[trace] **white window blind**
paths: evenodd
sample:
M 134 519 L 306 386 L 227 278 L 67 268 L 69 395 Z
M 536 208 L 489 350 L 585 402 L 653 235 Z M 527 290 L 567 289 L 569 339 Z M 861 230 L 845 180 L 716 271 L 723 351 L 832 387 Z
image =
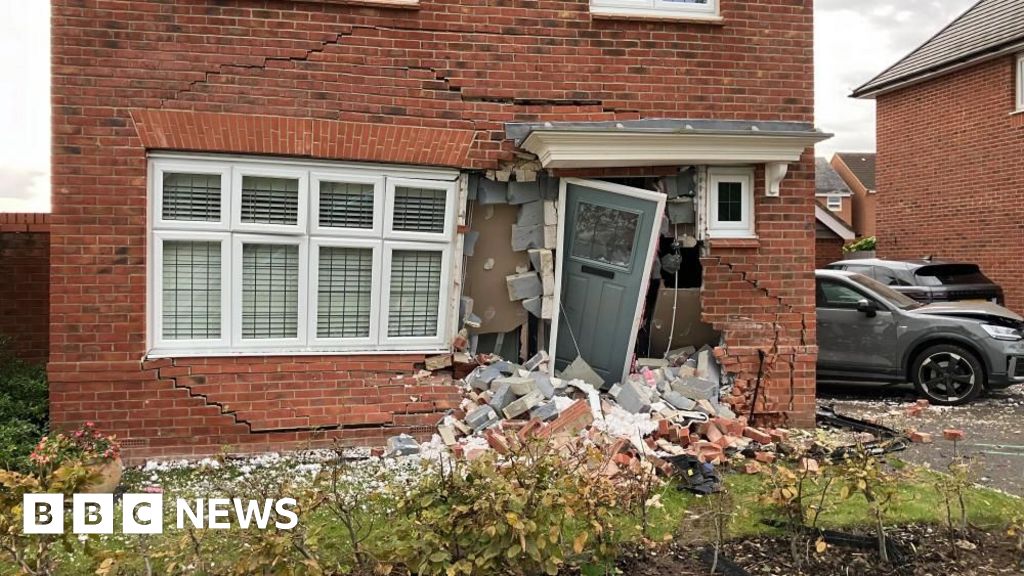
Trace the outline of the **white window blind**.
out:
M 242 177 L 241 202 L 241 222 L 246 223 L 286 225 L 294 225 L 298 223 L 299 200 L 299 180 L 290 178 L 281 178 L 246 175 Z
M 370 336 L 373 270 L 374 266 L 373 249 L 367 248 L 331 247 L 325 246 L 319 249 L 317 301 L 317 337 L 322 338 L 364 338 Z
M 300 263 L 299 258 L 299 247 L 295 245 L 267 244 L 243 244 L 241 288 L 242 306 L 241 335 L 243 339 L 284 339 L 297 337 L 299 320 L 298 315 Z
M 446 213 L 447 194 L 445 190 L 397 186 L 394 191 L 394 210 L 392 224 L 392 229 L 398 231 L 436 233 L 443 233 Z
M 214 222 L 221 220 L 221 176 L 217 174 L 203 174 L 171 173 L 163 173 L 163 181 L 161 215 L 164 220 Z
M 319 195 L 319 226 L 325 228 L 372 229 L 374 224 L 375 202 L 374 194 L 375 188 L 370 184 L 321 181 Z
M 220 242 L 164 241 L 162 245 L 162 337 L 168 340 L 200 340 L 219 339 L 221 335 L 221 295 L 222 283 Z
M 394 250 L 391 257 L 388 336 L 393 338 L 434 336 L 437 332 L 438 308 L 441 290 L 442 264 L 442 253 L 433 251 L 405 250 Z

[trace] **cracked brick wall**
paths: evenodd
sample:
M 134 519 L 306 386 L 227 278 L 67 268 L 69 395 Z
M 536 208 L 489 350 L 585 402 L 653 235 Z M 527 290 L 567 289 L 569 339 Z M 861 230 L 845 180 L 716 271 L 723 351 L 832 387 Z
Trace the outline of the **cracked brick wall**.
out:
M 877 97 L 877 232 L 879 256 L 887 258 L 919 258 L 928 256 L 979 263 L 986 275 L 1004 288 L 1007 306 L 1018 313 L 1024 312 L 1024 269 L 1021 265 L 1020 248 L 1024 243 L 1024 202 L 1020 202 L 1024 182 L 1024 115 L 1016 113 L 1016 56 L 1009 55 Z
M 513 157 L 512 143 L 503 140 L 506 121 L 684 118 L 813 121 L 812 0 L 721 0 L 722 23 L 667 22 L 592 18 L 585 0 L 463 3 L 458 0 L 422 0 L 418 7 L 397 9 L 334 2 L 267 0 L 158 1 L 154 0 L 53 0 L 53 181 L 51 353 L 52 414 L 58 426 L 91 418 L 128 440 L 131 456 L 205 453 L 222 443 L 244 450 L 308 442 L 318 414 L 282 397 L 255 398 L 247 408 L 230 394 L 319 394 L 338 417 L 333 435 L 365 443 L 427 420 L 423 414 L 380 386 L 423 358 L 400 356 L 388 359 L 386 368 L 353 369 L 338 360 L 325 385 L 323 368 L 299 358 L 279 358 L 254 369 L 255 360 L 232 358 L 175 363 L 176 378 L 146 363 L 146 149 L 177 149 L 454 166 L 474 170 L 490 169 Z M 391 407 L 360 423 L 344 414 L 348 392 Z M 761 248 L 723 249 L 712 254 L 723 259 L 756 257 L 781 237 L 769 234 Z M 807 178 L 805 173 L 787 179 L 785 191 Z M 206 379 L 182 386 L 180 376 Z M 800 238 L 790 248 L 812 250 Z M 375 367 L 376 358 L 350 359 Z M 426 132 L 436 140 L 427 146 L 421 138 Z M 426 398 L 436 391 L 409 394 Z
M 815 394 L 815 367 L 817 355 L 814 280 L 815 256 L 814 181 L 814 160 L 812 151 L 806 151 L 799 166 L 792 166 L 778 198 L 765 198 L 763 167 L 758 168 L 755 180 L 756 240 L 728 241 L 711 241 L 707 256 L 703 258 L 704 280 L 702 291 L 703 319 L 722 333 L 723 344 L 715 352 L 726 372 L 735 376 L 735 385 L 727 401 L 740 414 L 753 416 L 753 421 L 762 424 L 808 427 L 814 424 Z
M 0 213 L 0 277 L 3 281 L 0 285 L 0 338 L 4 339 L 14 355 L 29 362 L 44 363 L 48 356 L 49 275 L 49 215 L 42 213 Z

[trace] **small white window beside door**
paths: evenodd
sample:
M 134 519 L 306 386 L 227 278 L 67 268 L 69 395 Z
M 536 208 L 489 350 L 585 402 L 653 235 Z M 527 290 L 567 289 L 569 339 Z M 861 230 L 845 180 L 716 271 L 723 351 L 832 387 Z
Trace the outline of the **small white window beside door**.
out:
M 345 168 L 253 161 L 183 160 L 153 159 L 151 166 L 152 224 L 150 302 L 151 355 L 266 354 L 305 352 L 438 351 L 446 347 L 451 256 L 456 208 L 455 174 L 418 176 L 361 166 Z
M 752 168 L 713 167 L 708 169 L 707 190 L 707 229 L 709 238 L 755 238 L 754 205 L 754 195 L 753 191 L 754 173 Z

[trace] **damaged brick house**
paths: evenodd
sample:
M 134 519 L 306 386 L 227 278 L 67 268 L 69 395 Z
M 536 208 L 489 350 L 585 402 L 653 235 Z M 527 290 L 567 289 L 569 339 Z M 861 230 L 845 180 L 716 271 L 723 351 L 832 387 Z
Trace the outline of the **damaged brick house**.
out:
M 737 380 L 733 405 L 746 410 L 760 369 L 763 381 L 753 410 L 758 417 L 807 426 L 813 422 L 816 358 L 813 281 L 815 221 L 813 144 L 826 137 L 814 127 L 811 0 L 625 0 L 490 2 L 471 6 L 457 0 L 199 0 L 194 2 L 53 0 L 53 185 L 50 364 L 52 415 L 56 426 L 92 419 L 124 440 L 130 457 L 276 449 L 330 441 L 379 444 L 394 433 L 428 431 L 459 396 L 442 376 L 413 378 L 426 359 L 456 351 L 526 355 L 542 348 L 552 351 L 557 370 L 579 355 L 612 382 L 630 370 L 631 361 L 704 334 Z
M 877 101 L 877 232 L 879 256 L 899 259 L 933 257 L 978 263 L 987 276 L 1004 288 L 1007 306 L 1018 312 L 1024 309 L 1024 269 L 1021 265 L 1020 248 L 1024 240 L 1021 222 L 1024 217 L 1024 52 L 1024 4 L 1018 0 L 981 0 L 911 53 L 854 91 L 854 97 Z

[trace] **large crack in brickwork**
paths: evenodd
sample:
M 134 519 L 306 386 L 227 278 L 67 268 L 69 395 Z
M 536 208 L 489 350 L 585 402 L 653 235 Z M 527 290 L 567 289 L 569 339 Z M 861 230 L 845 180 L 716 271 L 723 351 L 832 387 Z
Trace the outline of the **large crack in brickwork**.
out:
M 179 100 L 184 95 L 196 92 L 199 86 L 210 84 L 214 76 L 226 76 L 233 70 L 256 70 L 265 71 L 272 62 L 308 62 L 313 55 L 325 53 L 331 46 L 342 46 L 344 38 L 356 36 L 358 30 L 373 30 L 387 32 L 401 33 L 410 29 L 375 26 L 353 25 L 350 31 L 335 34 L 333 38 L 322 40 L 319 47 L 308 49 L 300 56 L 278 57 L 266 56 L 257 64 L 220 64 L 215 69 L 204 71 L 203 78 L 192 81 L 184 88 L 176 91 L 173 97 L 161 100 L 160 108 L 165 108 L 168 103 Z M 526 98 L 480 95 L 464 95 L 462 86 L 457 86 L 445 72 L 436 68 L 420 66 L 379 66 L 381 70 L 423 71 L 431 73 L 435 80 L 443 83 L 447 91 L 459 94 L 461 101 L 466 103 L 481 102 L 523 106 L 536 106 L 575 107 L 588 106 L 601 107 L 603 112 L 614 114 L 623 112 L 634 113 L 639 111 L 631 109 L 620 109 L 604 106 L 603 100 L 581 98 Z M 534 37 L 527 34 L 502 34 L 506 36 Z
M 230 416 L 236 424 L 241 424 L 248 428 L 249 433 L 253 433 L 253 428 L 251 422 L 241 418 L 234 411 L 228 410 L 224 404 L 210 399 L 207 395 L 195 391 L 192 386 L 179 381 L 179 375 L 175 374 L 169 375 L 164 375 L 164 369 L 160 368 L 157 372 L 158 380 L 170 380 L 174 388 L 186 390 L 191 398 L 201 399 L 206 406 L 215 406 L 219 408 L 221 415 Z M 203 378 L 205 384 L 205 378 L 201 376 L 194 376 L 190 374 L 185 376 L 192 379 Z M 168 368 L 178 368 L 174 360 Z
M 717 266 L 723 266 L 731 273 L 737 275 L 739 279 L 767 298 L 776 301 L 775 321 L 771 325 L 774 336 L 770 346 L 766 348 L 760 346 L 756 347 L 765 353 L 760 370 L 761 387 L 756 386 L 750 397 L 751 414 L 755 417 L 760 416 L 774 415 L 775 411 L 765 411 L 759 414 L 756 410 L 758 399 L 765 408 L 770 404 L 765 383 L 772 379 L 775 369 L 780 361 L 783 322 L 780 316 L 784 313 L 799 314 L 801 320 L 800 341 L 801 348 L 807 346 L 807 319 L 805 314 L 797 312 L 794 306 L 786 302 L 783 296 L 774 294 L 755 279 L 749 278 L 747 272 L 736 269 L 735 265 L 719 257 L 711 257 Z M 787 403 L 788 412 L 795 410 L 796 386 L 796 353 L 788 369 L 789 397 Z M 727 341 L 727 329 L 723 329 L 723 336 Z M 723 347 L 728 354 L 728 342 Z M 750 323 L 763 324 L 754 320 L 750 319 Z M 760 398 L 755 396 L 760 390 Z

